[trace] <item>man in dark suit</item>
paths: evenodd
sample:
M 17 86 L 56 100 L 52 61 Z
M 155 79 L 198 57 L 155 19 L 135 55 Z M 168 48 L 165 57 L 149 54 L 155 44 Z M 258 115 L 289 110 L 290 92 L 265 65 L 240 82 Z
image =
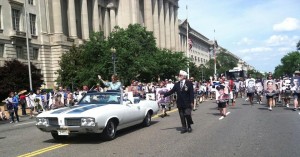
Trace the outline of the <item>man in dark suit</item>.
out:
M 187 73 L 186 72 L 181 70 L 178 78 L 179 80 L 170 91 L 164 94 L 164 97 L 170 96 L 172 94 L 176 92 L 177 94 L 177 105 L 181 121 L 182 125 L 182 128 L 181 133 L 190 132 L 188 133 L 192 132 L 191 124 L 193 124 L 193 121 L 191 115 L 192 108 L 194 101 L 194 94 L 193 83 L 189 81 L 186 79 L 187 75 Z

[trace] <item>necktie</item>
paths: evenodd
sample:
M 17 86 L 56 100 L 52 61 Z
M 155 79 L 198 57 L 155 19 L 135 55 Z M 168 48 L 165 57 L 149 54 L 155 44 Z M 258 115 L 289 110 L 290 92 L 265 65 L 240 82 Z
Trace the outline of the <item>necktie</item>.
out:
M 184 87 L 183 86 L 183 81 L 181 81 L 180 84 L 180 88 Z

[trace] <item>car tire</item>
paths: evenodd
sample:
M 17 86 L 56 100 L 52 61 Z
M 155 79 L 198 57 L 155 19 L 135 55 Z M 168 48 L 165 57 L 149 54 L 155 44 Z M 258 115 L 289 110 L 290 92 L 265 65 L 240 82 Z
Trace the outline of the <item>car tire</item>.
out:
M 67 139 L 67 136 L 61 136 L 57 134 L 59 133 L 55 132 L 51 132 L 51 134 L 54 140 L 61 141 Z
M 114 139 L 116 135 L 117 127 L 116 123 L 112 120 L 110 120 L 106 123 L 108 124 L 106 125 L 105 129 L 104 129 L 102 134 L 104 139 L 108 141 L 111 140 L 113 140 Z
M 151 124 L 151 117 L 152 119 L 150 112 L 148 112 L 145 117 L 142 124 L 143 124 L 144 127 L 149 127 Z

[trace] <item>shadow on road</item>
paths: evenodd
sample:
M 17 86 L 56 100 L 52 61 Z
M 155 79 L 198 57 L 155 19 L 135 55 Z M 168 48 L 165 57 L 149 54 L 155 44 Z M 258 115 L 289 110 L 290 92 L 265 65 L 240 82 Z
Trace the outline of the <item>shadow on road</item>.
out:
M 220 113 L 207 113 L 205 114 L 210 114 L 216 116 L 220 116 Z
M 176 129 L 176 131 L 181 131 L 182 129 L 182 127 L 173 127 L 169 128 L 165 128 L 160 130 L 171 130 Z
M 257 108 L 260 110 L 268 110 L 268 108 Z
M 66 139 L 62 141 L 57 141 L 53 139 L 50 139 L 42 142 L 48 143 L 52 143 L 59 144 L 57 143 L 70 144 L 99 144 L 105 142 L 110 142 L 103 140 L 103 139 L 101 134 L 79 134 L 75 135 L 71 135 Z M 128 134 L 132 133 L 139 130 L 146 129 L 147 129 L 147 127 L 143 127 L 140 125 L 136 125 L 134 126 L 120 130 L 118 130 L 115 139 L 116 137 L 116 139 Z M 160 121 L 152 121 L 150 127 L 153 125 L 157 124 Z

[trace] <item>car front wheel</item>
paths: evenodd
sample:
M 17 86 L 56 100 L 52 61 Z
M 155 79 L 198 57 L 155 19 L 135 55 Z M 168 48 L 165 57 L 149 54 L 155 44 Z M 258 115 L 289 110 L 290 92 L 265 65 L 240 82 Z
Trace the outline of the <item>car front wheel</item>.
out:
M 103 134 L 104 139 L 107 140 L 113 140 L 115 138 L 116 132 L 117 127 L 115 122 L 113 120 L 109 120 L 102 134 Z
M 150 112 L 148 112 L 144 119 L 143 124 L 143 126 L 147 127 L 151 125 L 151 116 Z

